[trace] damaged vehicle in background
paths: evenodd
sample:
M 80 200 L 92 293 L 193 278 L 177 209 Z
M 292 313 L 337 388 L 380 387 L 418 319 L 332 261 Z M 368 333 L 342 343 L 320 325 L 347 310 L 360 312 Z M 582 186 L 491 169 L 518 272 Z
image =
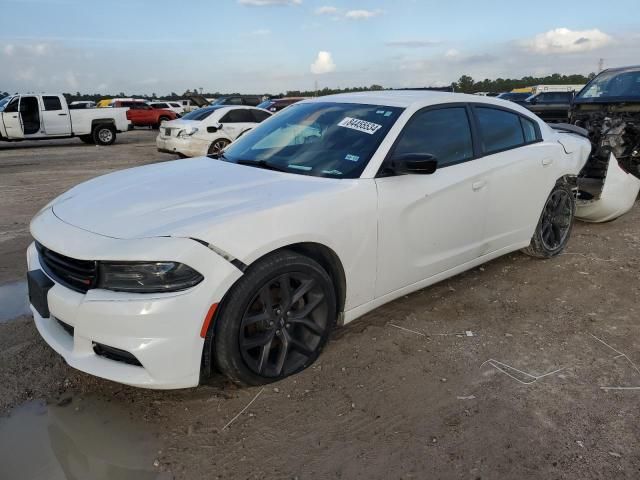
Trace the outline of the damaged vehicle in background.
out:
M 605 70 L 597 76 L 575 97 L 570 114 L 570 122 L 587 130 L 592 146 L 592 153 L 578 180 L 578 194 L 577 215 L 581 220 L 599 222 L 612 220 L 629 211 L 633 206 L 640 190 L 640 66 L 634 66 Z

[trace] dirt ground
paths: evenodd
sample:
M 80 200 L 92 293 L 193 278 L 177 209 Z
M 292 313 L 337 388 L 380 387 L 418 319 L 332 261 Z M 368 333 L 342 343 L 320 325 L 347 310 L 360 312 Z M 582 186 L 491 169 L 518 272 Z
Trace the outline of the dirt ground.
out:
M 0 325 L 0 417 L 28 399 L 46 399 L 53 403 L 63 397 L 108 399 L 131 412 L 157 433 L 161 446 L 156 469 L 180 479 L 211 478 L 450 479 L 632 479 L 640 477 L 640 328 L 638 324 L 640 291 L 640 207 L 615 222 L 599 225 L 576 223 L 567 253 L 545 262 L 515 253 L 382 307 L 336 332 L 318 362 L 304 373 L 264 388 L 239 389 L 216 377 L 212 385 L 189 390 L 161 392 L 126 387 L 74 371 L 41 340 L 28 317 Z M 34 145 L 0 145 L 0 285 L 23 278 L 29 219 L 54 196 L 81 181 L 109 171 L 173 158 L 155 151 L 152 132 L 138 131 L 121 136 L 113 148 L 88 147 L 76 140 Z M 253 400 L 251 404 L 229 427 L 223 428 Z M 635 389 L 606 389 L 601 387 L 639 387 Z

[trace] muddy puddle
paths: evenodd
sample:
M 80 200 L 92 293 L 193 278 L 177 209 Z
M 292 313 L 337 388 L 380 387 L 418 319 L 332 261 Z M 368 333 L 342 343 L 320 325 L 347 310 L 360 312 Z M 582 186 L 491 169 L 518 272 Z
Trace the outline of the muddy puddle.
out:
M 65 405 L 48 405 L 42 400 L 33 401 L 16 408 L 9 417 L 0 418 L 0 480 L 170 480 L 172 475 L 160 472 L 154 466 L 160 447 L 155 436 L 127 412 L 116 405 L 108 402 L 87 398 L 76 399 Z
M 0 285 L 0 323 L 5 322 L 30 313 L 28 302 L 28 295 L 26 282 L 16 282 Z

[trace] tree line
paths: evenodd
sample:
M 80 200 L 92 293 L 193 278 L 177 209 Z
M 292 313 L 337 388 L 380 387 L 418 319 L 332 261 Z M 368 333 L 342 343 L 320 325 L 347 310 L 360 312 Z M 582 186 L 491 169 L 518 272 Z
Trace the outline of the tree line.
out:
M 551 75 L 541 77 L 527 76 L 517 79 L 504 78 L 477 80 L 468 75 L 463 75 L 455 82 L 451 83 L 451 90 L 458 92 L 466 93 L 489 92 L 508 92 L 514 89 L 544 84 L 552 85 L 571 84 L 585 84 L 594 77 L 596 73 L 591 73 L 586 76 L 581 74 L 566 75 L 555 73 Z M 97 101 L 104 98 L 126 97 L 139 98 L 149 100 L 160 98 L 168 100 L 176 100 L 195 95 L 199 95 L 209 98 L 216 98 L 229 95 L 239 95 L 239 92 L 201 92 L 196 88 L 192 90 L 186 90 L 182 95 L 175 92 L 165 95 L 159 96 L 154 92 L 150 94 L 135 94 L 129 95 L 122 92 L 115 94 L 83 93 L 79 92 L 73 93 L 63 93 L 68 101 Z M 342 93 L 387 90 L 387 88 L 377 84 L 369 86 L 342 88 L 331 88 L 325 87 L 318 90 L 289 90 L 284 92 L 259 94 L 257 95 L 273 98 L 286 97 L 309 97 Z M 7 92 L 1 92 L 0 98 L 10 94 Z

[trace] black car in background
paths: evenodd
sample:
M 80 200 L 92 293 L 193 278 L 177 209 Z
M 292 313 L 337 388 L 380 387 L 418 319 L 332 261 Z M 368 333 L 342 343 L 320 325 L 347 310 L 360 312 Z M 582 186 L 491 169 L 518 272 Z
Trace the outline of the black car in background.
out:
M 499 94 L 495 97 L 497 98 L 510 101 L 524 106 L 527 100 L 531 95 L 531 93 L 511 92 L 504 92 Z
M 263 102 L 258 105 L 258 107 L 269 111 L 274 113 L 280 111 L 288 106 L 298 102 L 305 99 L 304 97 L 288 97 L 286 98 L 270 99 Z
M 569 112 L 575 93 L 576 92 L 542 92 L 529 97 L 523 105 L 531 111 L 547 122 L 556 123 L 566 123 L 569 118 Z
M 604 182 L 609 160 L 614 157 L 623 170 L 640 178 L 640 66 L 635 66 L 609 69 L 602 72 L 589 82 L 575 97 L 570 112 L 570 123 L 586 129 L 593 147 L 590 159 L 582 175 L 593 180 L 598 180 L 600 187 Z
M 257 107 L 262 101 L 262 97 L 255 95 L 230 95 L 221 97 L 210 103 L 210 105 L 214 106 L 219 105 L 243 105 Z

